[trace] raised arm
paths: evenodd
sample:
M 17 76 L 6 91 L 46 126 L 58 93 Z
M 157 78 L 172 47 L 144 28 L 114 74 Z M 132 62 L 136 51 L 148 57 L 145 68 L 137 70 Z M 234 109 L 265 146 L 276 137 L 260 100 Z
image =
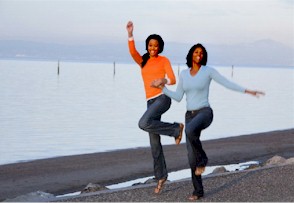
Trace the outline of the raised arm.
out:
M 141 67 L 141 64 L 143 60 L 142 57 L 136 49 L 134 40 L 133 36 L 133 32 L 134 28 L 132 21 L 129 21 L 127 24 L 126 28 L 128 33 L 128 41 L 129 51 L 134 61 Z

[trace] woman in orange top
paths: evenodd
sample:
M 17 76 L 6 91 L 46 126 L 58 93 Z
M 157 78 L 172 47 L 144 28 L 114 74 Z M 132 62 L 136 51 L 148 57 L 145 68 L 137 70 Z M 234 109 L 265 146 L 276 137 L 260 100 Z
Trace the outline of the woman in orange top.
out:
M 156 193 L 160 193 L 167 178 L 168 174 L 164 156 L 160 139 L 160 135 L 167 135 L 175 138 L 176 145 L 180 143 L 184 126 L 182 123 L 169 123 L 161 121 L 161 115 L 169 109 L 171 104 L 171 99 L 162 93 L 162 90 L 157 88 L 151 87 L 151 83 L 156 79 L 163 78 L 164 84 L 172 85 L 176 83 L 175 77 L 169 60 L 166 57 L 158 55 L 163 51 L 164 46 L 164 42 L 160 36 L 155 34 L 149 36 L 146 40 L 146 48 L 147 52 L 142 57 L 136 49 L 133 34 L 134 25 L 130 20 L 126 26 L 129 38 L 128 43 L 130 53 L 135 62 L 140 66 L 143 80 L 147 102 L 147 109 L 139 121 L 139 127 L 143 130 L 149 133 L 151 149 L 154 162 L 154 173 L 155 177 L 158 182 L 154 192 Z

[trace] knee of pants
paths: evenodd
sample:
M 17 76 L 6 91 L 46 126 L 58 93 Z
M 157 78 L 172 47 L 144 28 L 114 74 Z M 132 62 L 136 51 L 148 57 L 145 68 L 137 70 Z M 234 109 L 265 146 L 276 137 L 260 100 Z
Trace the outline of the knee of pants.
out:
M 200 136 L 201 128 L 193 128 L 193 129 L 188 127 L 184 129 L 186 130 L 185 131 L 187 139 L 195 139 L 195 138 Z
M 140 121 L 138 123 L 139 128 L 143 130 L 148 129 L 149 124 L 146 120 L 140 119 Z
M 193 138 L 194 134 L 193 130 L 189 129 L 191 128 L 186 128 L 185 131 L 187 139 L 191 139 L 190 140 Z

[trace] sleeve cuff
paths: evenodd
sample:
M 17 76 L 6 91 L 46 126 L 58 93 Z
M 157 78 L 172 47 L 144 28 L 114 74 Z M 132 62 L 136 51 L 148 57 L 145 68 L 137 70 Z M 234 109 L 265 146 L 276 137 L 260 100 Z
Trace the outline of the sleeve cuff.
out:
M 170 79 L 168 78 L 166 78 L 167 82 L 167 85 L 170 85 Z

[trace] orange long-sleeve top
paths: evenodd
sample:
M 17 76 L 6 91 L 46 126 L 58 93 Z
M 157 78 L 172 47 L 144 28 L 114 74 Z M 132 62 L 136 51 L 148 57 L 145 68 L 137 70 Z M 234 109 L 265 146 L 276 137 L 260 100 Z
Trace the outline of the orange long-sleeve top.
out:
M 169 60 L 168 58 L 164 56 L 158 55 L 158 57 L 149 59 L 143 68 L 141 68 L 141 74 L 143 79 L 146 97 L 147 100 L 157 97 L 157 96 L 162 94 L 162 90 L 158 88 L 151 87 L 151 84 L 153 80 L 161 78 L 167 78 L 169 82 L 170 83 L 167 84 L 172 85 L 176 83 L 176 79 Z M 141 55 L 140 55 L 136 49 L 134 40 L 133 39 L 129 39 L 128 44 L 130 53 L 135 62 L 141 67 L 141 64 L 143 60 Z

